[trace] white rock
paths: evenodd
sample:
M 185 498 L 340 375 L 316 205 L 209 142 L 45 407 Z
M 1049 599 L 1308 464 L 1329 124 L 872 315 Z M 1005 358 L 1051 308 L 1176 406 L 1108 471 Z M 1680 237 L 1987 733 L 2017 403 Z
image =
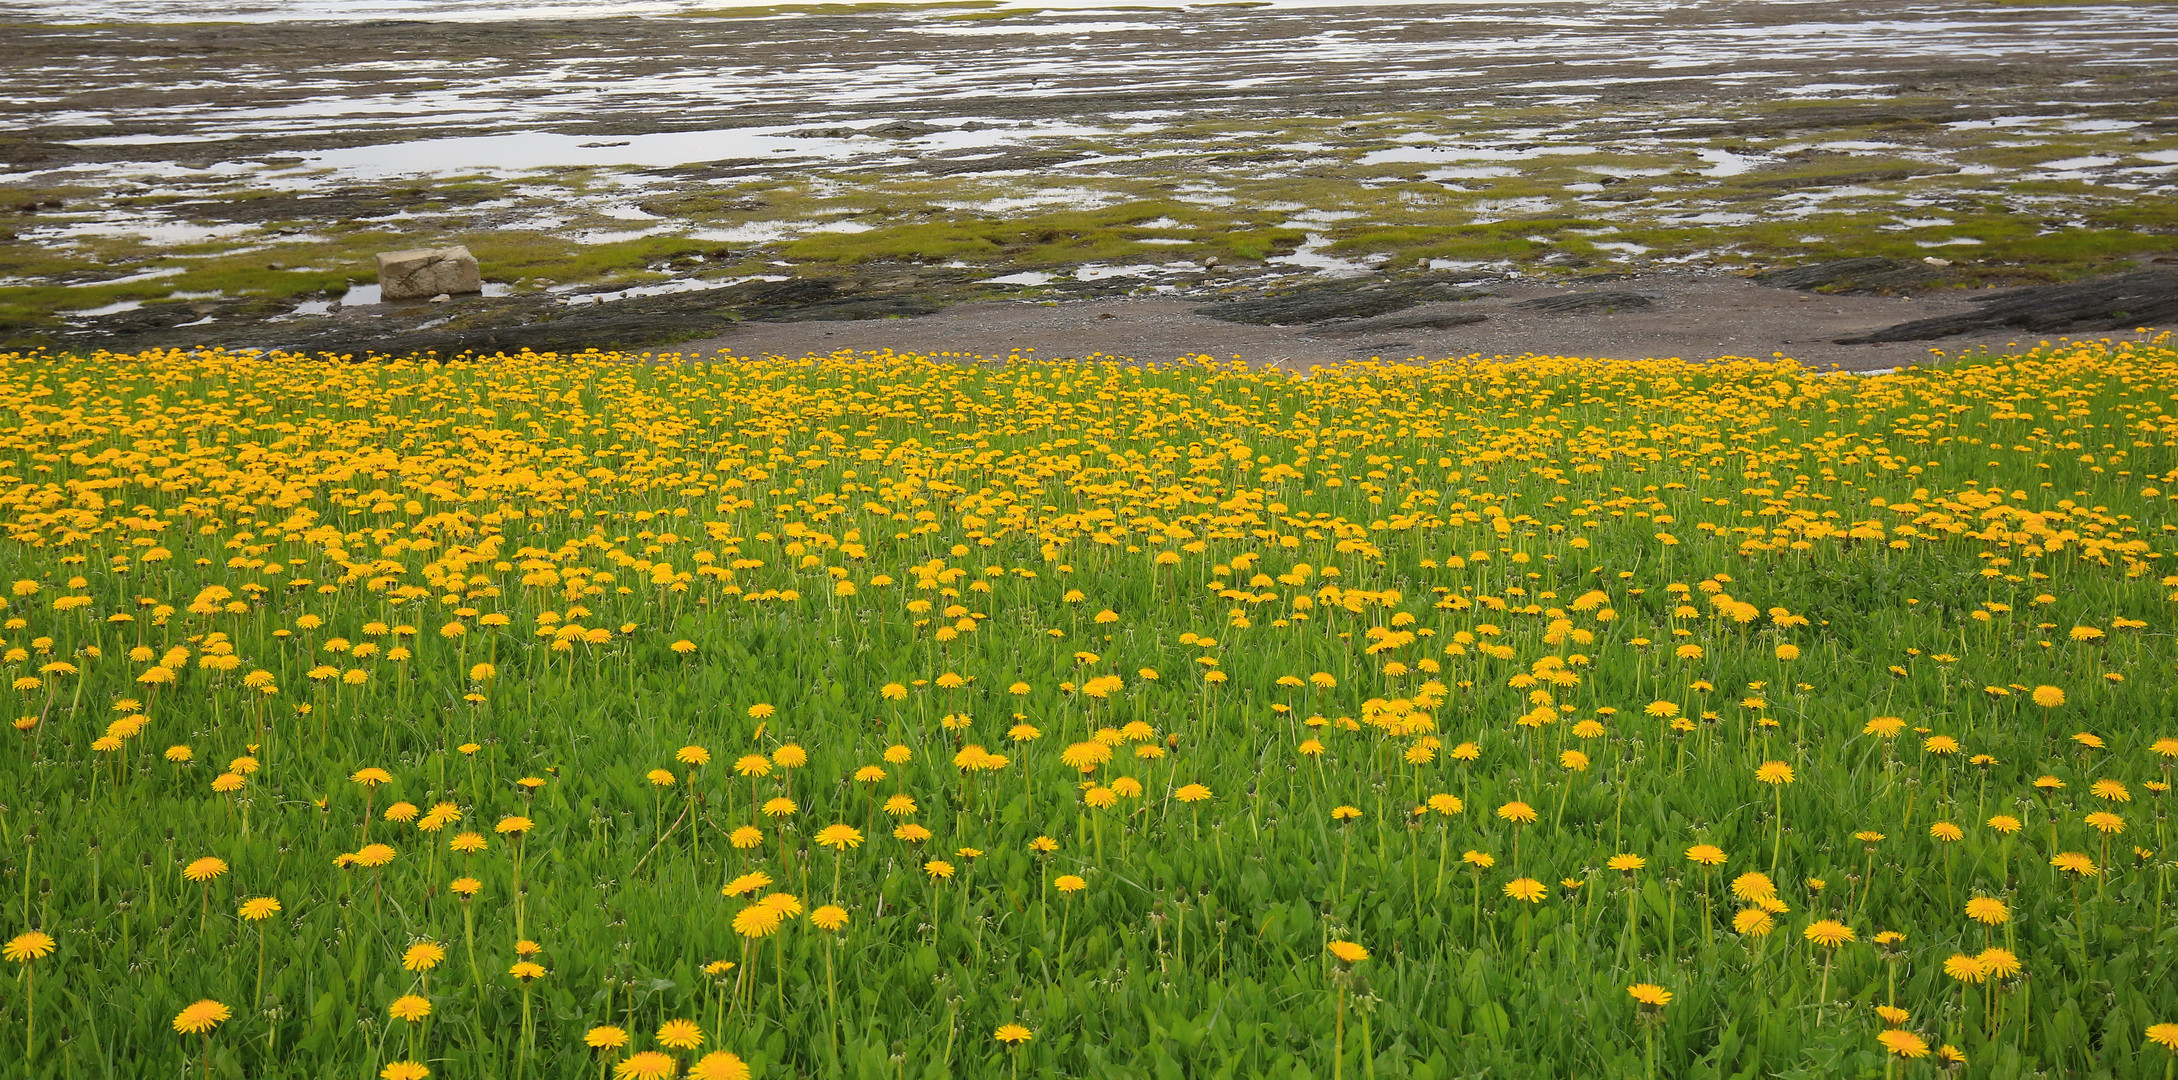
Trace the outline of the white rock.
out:
M 382 253 L 376 255 L 381 297 L 385 301 L 423 299 L 444 295 L 481 293 L 481 280 L 477 259 L 463 246 L 436 249 L 420 249 Z
M 440 293 L 430 298 L 429 303 L 445 303 L 451 300 L 450 294 L 444 293 Z
M 1925 264 L 1935 267 L 1948 267 L 1953 263 L 1949 260 L 1933 256 L 1929 256 L 1922 259 Z

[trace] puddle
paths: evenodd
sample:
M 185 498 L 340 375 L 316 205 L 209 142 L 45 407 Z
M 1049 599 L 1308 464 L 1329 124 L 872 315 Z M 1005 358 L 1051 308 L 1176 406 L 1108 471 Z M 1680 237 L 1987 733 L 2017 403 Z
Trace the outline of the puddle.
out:
M 165 267 L 117 278 L 73 283 L 71 287 L 81 288 L 98 287 L 129 284 L 178 276 L 187 272 L 187 267 Z
M 1695 152 L 1698 157 L 1711 164 L 1711 168 L 1703 171 L 1703 175 L 1714 177 L 1727 177 L 1741 175 L 1757 167 L 1764 159 L 1758 156 L 1741 154 L 1721 149 L 1700 149 Z
M 1145 277 L 1169 272 L 1165 267 L 1151 264 L 1139 264 L 1120 266 L 1110 266 L 1092 263 L 1077 268 L 1073 276 L 1078 281 L 1088 282 L 1117 277 Z
M 627 166 L 653 168 L 742 159 L 805 158 L 850 159 L 870 148 L 839 138 L 800 138 L 768 133 L 764 128 L 637 134 L 613 143 L 600 143 L 582 136 L 544 131 L 420 140 L 381 146 L 356 147 L 318 152 L 304 157 L 304 170 L 327 170 L 354 179 L 487 173 L 496 175 L 553 168 Z
M 713 290 L 755 279 L 748 277 L 714 280 L 684 279 L 605 292 L 579 293 L 562 297 L 561 303 L 572 306 L 613 302 L 626 299 Z M 784 278 L 765 278 L 765 280 L 784 280 Z
M 1052 273 L 1030 271 L 1012 274 L 985 279 L 985 283 L 1016 285 L 1031 287 L 1045 285 L 1056 279 Z
M 2084 156 L 2040 163 L 2039 168 L 2058 172 L 2075 171 L 2098 168 L 2119 164 L 2121 159 L 2113 157 L 2095 156 Z
M 1413 163 L 1422 164 L 1452 161 L 1519 161 L 1551 156 L 1573 156 L 1597 154 L 1605 151 L 1595 146 L 1548 146 L 1517 150 L 1461 145 L 1457 146 L 1406 146 L 1373 151 L 1363 155 L 1357 164 L 1364 165 Z
M 1308 233 L 1304 243 L 1290 255 L 1274 257 L 1265 261 L 1272 264 L 1300 267 L 1313 270 L 1324 276 L 1335 277 L 1353 277 L 1371 272 L 1373 267 L 1365 262 L 1340 258 L 1323 253 L 1332 243 L 1320 233 Z

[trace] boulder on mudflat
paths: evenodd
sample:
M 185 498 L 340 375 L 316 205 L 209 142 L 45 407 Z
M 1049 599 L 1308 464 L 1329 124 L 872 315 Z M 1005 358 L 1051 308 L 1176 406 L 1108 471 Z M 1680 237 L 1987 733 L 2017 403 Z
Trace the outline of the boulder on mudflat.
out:
M 481 280 L 477 259 L 463 245 L 444 248 L 410 250 L 380 253 L 376 256 L 381 301 L 429 299 L 439 295 L 472 294 L 481 292 Z

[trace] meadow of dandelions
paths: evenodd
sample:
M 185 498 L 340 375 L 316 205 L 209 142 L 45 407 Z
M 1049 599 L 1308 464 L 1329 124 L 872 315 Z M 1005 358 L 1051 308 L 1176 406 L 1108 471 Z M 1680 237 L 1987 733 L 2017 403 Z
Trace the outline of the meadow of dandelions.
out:
M 1263 372 L 1202 357 L 1166 365 L 966 361 L 890 354 L 721 362 L 592 353 L 436 362 L 219 353 L 0 357 L 0 654 L 13 741 L 0 751 L 0 1070 L 29 1077 L 727 1077 L 2081 1075 L 2170 1079 L 2178 1041 L 2170 813 L 2178 665 L 2178 350 L 2074 342 L 1870 377 L 1812 374 L 1788 363 L 1526 359 Z

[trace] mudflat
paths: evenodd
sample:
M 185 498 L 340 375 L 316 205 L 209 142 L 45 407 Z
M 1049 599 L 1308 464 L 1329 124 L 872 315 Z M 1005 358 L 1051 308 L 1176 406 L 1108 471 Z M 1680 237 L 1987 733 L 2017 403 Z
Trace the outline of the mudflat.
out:
M 1807 263 L 1873 256 L 1926 268 L 1882 290 L 1939 305 L 1975 291 L 2128 272 L 2178 251 L 2178 5 L 1952 3 L 1528 3 L 1055 12 L 977 5 L 868 10 L 752 9 L 599 19 L 65 23 L 66 6 L 0 5 L 15 50 L 0 111 L 0 341 L 74 348 L 299 340 L 345 351 L 440 337 L 555 343 L 560 331 L 588 325 L 603 346 L 708 340 L 724 327 L 790 310 L 797 321 L 880 319 L 893 334 L 967 304 L 1159 298 L 1166 308 L 1282 291 L 1313 281 L 1472 272 L 1537 293 L 1595 290 L 1595 275 L 1634 274 L 1665 294 L 1643 311 L 1509 312 L 1470 327 L 1410 326 L 1379 340 L 1295 340 L 1290 356 L 1411 340 L 1419 348 L 1528 332 L 1536 345 L 1614 325 L 1659 327 L 1625 347 L 1703 353 L 1734 345 L 1674 290 Z M 478 254 L 488 295 L 421 316 L 339 317 L 370 306 L 374 252 L 458 244 Z M 1814 351 L 1825 328 L 1777 330 L 1744 351 Z M 184 20 L 190 8 L 141 0 L 130 17 Z

